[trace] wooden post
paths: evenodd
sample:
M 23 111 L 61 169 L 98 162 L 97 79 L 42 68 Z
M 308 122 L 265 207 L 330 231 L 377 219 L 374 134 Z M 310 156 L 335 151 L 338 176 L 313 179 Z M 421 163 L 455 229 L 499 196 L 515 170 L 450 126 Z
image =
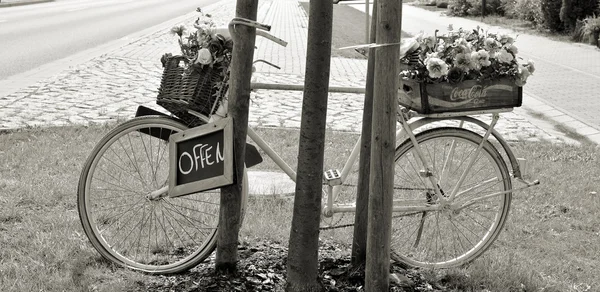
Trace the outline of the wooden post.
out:
M 248 123 L 249 103 L 251 88 L 251 78 L 256 32 L 255 28 L 239 24 L 236 28 L 236 34 L 232 34 L 234 41 L 230 74 L 229 113 L 233 120 L 234 173 L 236 180 L 235 184 L 221 189 L 221 198 L 217 248 L 215 268 L 217 272 L 235 272 L 237 263 L 237 248 L 240 225 L 240 217 L 243 170 L 245 159 L 245 149 Z M 236 7 L 236 17 L 257 20 L 258 0 L 237 0 Z
M 370 178 L 369 215 L 367 242 L 367 256 L 365 276 L 365 291 L 389 291 L 389 283 L 390 240 L 393 198 L 394 163 L 398 76 L 399 45 L 389 45 L 376 48 L 375 81 L 375 90 L 373 108 L 373 125 L 372 134 Z M 378 44 L 391 44 L 400 42 L 402 2 L 395 0 L 379 0 L 378 5 L 376 39 Z
M 299 145 L 297 176 L 291 229 L 290 233 L 287 270 L 287 283 L 286 291 L 319 291 L 323 290 L 318 280 L 318 262 L 319 228 L 321 209 L 323 170 L 323 161 L 329 81 L 330 72 L 333 7 L 333 1 L 310 0 L 305 85 L 302 103 L 302 114 Z
M 359 174 L 357 185 L 357 194 L 353 238 L 352 253 L 351 260 L 354 267 L 364 264 L 366 259 L 367 237 L 368 215 L 369 186 L 370 172 L 371 144 L 371 130 L 372 124 L 374 80 L 375 58 L 375 49 L 370 47 L 368 55 L 368 60 L 366 88 L 363 112 L 362 125 L 361 147 L 359 161 Z M 371 28 L 370 37 L 368 43 L 375 43 L 376 39 L 376 21 L 371 21 Z M 377 19 L 377 0 L 374 0 L 373 7 L 372 19 Z
M 366 0 L 365 3 L 365 43 L 369 43 L 370 41 L 370 32 L 369 34 L 370 26 L 370 12 L 369 5 L 371 0 Z M 377 9 L 373 9 L 374 12 Z

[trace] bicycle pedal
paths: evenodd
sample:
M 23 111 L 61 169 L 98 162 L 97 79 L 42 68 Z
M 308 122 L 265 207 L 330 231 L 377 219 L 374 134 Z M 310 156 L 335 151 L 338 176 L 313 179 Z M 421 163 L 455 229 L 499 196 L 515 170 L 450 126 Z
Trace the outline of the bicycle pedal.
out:
M 430 177 L 433 176 L 433 172 L 429 170 L 420 170 L 419 173 L 420 176 L 424 178 Z
M 336 169 L 331 169 L 324 172 L 324 179 L 328 185 L 333 186 L 342 184 L 341 175 L 340 171 Z

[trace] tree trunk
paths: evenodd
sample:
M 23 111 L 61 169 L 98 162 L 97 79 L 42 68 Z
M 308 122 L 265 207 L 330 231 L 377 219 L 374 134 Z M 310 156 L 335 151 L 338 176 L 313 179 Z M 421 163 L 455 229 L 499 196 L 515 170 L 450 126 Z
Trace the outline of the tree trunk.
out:
M 486 16 L 486 4 L 487 6 L 486 0 L 482 0 L 482 4 L 481 11 L 482 18 Z
M 375 91 L 373 109 L 373 125 L 377 125 L 372 131 L 370 180 L 369 215 L 367 243 L 367 250 L 368 254 L 365 272 L 365 291 L 389 291 L 389 272 L 391 221 L 393 200 L 394 160 L 398 78 L 399 44 L 390 46 L 383 46 L 376 49 L 375 84 Z M 400 43 L 401 24 L 402 2 L 394 0 L 380 0 L 377 6 L 378 10 L 377 43 L 382 44 Z
M 357 267 L 365 263 L 366 258 L 368 215 L 369 185 L 370 173 L 371 143 L 371 129 L 372 125 L 374 78 L 375 60 L 375 48 L 369 48 L 365 99 L 363 112 L 362 127 L 361 146 L 359 162 L 359 176 L 357 184 L 356 213 L 355 214 L 352 251 L 352 266 Z M 369 43 L 375 43 L 376 39 L 377 0 L 374 0 L 372 13 Z
M 252 65 L 255 42 L 255 28 L 238 24 L 236 28 L 237 33 L 232 35 L 234 42 L 232 53 L 229 102 L 228 107 L 229 113 L 233 120 L 234 173 L 237 182 L 233 185 L 221 188 L 221 197 L 217 248 L 215 270 L 221 273 L 235 273 L 237 263 L 237 250 L 240 225 L 240 217 L 243 171 L 245 160 L 245 149 L 248 123 L 249 103 L 251 88 Z M 237 0 L 236 9 L 236 16 L 256 21 L 258 5 L 258 0 Z
M 292 223 L 290 234 L 287 270 L 287 291 L 320 291 L 324 289 L 318 279 L 318 244 L 322 194 L 323 158 L 330 68 L 333 1 L 310 0 L 306 71 L 299 146 L 297 178 Z

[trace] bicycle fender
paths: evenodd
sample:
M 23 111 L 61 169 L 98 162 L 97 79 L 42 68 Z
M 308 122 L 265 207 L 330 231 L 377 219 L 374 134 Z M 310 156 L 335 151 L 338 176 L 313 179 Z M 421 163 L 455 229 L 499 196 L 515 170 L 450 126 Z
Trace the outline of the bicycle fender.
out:
M 430 123 L 442 120 L 460 120 L 472 123 L 478 126 L 487 131 L 489 129 L 489 125 L 479 120 L 472 117 L 466 116 L 461 116 L 457 117 L 429 118 L 422 118 L 408 124 L 413 131 L 418 128 L 426 125 Z M 520 166 L 516 157 L 506 141 L 494 128 L 491 133 L 494 138 L 498 141 L 502 149 L 509 159 L 510 165 L 513 171 L 513 176 L 517 178 L 521 178 Z M 402 130 L 398 130 L 396 135 L 397 141 L 404 141 L 408 135 Z
M 148 116 L 160 116 L 169 118 L 174 120 L 180 123 L 185 125 L 185 122 L 178 118 L 150 108 L 140 105 L 137 109 L 135 115 L 135 117 Z
M 263 159 L 256 147 L 252 144 L 246 143 L 245 160 L 245 161 L 246 168 L 251 168 L 251 167 L 259 164 L 262 163 Z

